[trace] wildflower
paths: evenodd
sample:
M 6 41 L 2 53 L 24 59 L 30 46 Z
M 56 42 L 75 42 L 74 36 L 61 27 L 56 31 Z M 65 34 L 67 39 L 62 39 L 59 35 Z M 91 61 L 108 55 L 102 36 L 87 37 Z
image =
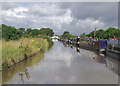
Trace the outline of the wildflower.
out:
M 22 43 L 24 39 L 23 37 L 22 41 Z
M 40 50 L 40 48 L 37 49 Z
M 29 41 L 26 46 L 27 49 L 29 45 Z
M 34 40 L 31 41 L 34 42 Z
M 21 48 L 23 44 L 23 40 L 25 39 L 22 39 L 20 47 Z
M 35 39 L 38 40 L 40 39 Z

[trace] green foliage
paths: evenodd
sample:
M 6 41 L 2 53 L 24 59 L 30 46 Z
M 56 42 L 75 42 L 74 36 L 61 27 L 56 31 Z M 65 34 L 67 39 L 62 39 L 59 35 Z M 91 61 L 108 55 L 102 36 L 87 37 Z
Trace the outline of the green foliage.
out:
M 48 41 L 44 39 L 40 38 L 31 38 L 33 39 L 27 38 L 23 38 L 25 39 L 15 40 L 7 41 L 3 39 L 2 40 L 2 66 L 3 68 L 7 68 L 7 67 L 16 63 L 23 60 L 24 59 L 25 59 L 30 56 L 42 50 L 44 52 L 48 49 L 49 45 Z
M 26 30 L 26 34 L 29 34 L 32 30 L 33 29 L 29 28 Z
M 70 33 L 67 31 L 65 31 L 62 36 L 62 37 L 69 38 L 70 38 Z
M 100 29 L 97 31 L 96 30 L 96 34 L 95 37 L 98 38 L 102 39 L 104 34 L 104 30 Z
M 103 35 L 103 38 L 107 38 L 108 39 L 116 37 L 120 37 L 120 30 L 118 29 L 113 28 L 109 28 L 106 30 L 105 31 Z
M 70 38 L 76 38 L 78 36 L 71 35 L 70 33 Z
M 34 37 L 40 34 L 39 30 L 37 29 L 35 29 L 31 31 L 30 34 L 33 38 Z
M 1 25 L 0 28 L 0 40 L 2 38 L 2 34 Z
M 2 36 L 5 40 L 9 41 L 7 40 L 14 40 L 19 39 L 21 35 L 20 36 L 20 32 L 14 27 L 8 26 L 3 26 L 2 29 Z M 4 28 L 3 29 L 3 27 L 4 27 Z
M 25 31 L 25 28 L 19 28 L 20 31 Z
M 48 36 L 53 36 L 54 34 L 53 30 L 49 28 L 43 28 L 39 30 L 37 29 L 33 29 L 33 30 L 30 28 L 29 27 L 26 31 L 25 28 L 21 28 L 17 29 L 14 27 L 8 26 L 4 24 L 0 25 L 2 26 L 2 38 L 3 38 L 8 41 L 10 40 L 14 40 L 19 39 L 22 37 L 29 37 L 30 38 L 35 37 Z M 1 27 L 0 29 L 0 34 L 1 32 Z
M 2 28 L 4 28 L 8 25 L 2 24 L 2 26 L 1 24 Z
M 40 34 L 49 36 L 53 36 L 54 34 L 53 30 L 49 28 L 44 28 L 40 29 Z
M 103 29 L 99 29 L 99 30 L 95 32 L 95 38 L 100 39 L 113 39 L 115 36 L 116 38 L 120 37 L 120 30 L 115 28 L 110 27 L 109 29 L 108 27 L 108 29 L 104 31 Z M 88 37 L 92 36 L 94 39 L 94 32 L 93 30 L 90 34 L 86 35 Z
M 81 38 L 85 38 L 86 34 L 84 33 L 80 35 Z

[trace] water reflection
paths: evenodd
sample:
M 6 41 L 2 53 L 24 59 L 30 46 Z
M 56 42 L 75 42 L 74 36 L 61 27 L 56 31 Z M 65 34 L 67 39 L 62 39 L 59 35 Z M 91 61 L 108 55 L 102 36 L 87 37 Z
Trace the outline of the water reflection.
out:
M 72 44 L 70 45 L 73 50 L 73 45 Z
M 108 57 L 105 59 L 106 63 L 106 67 L 112 71 L 116 74 L 118 75 L 118 70 L 119 66 L 118 68 L 118 62 Z
M 19 73 L 19 75 L 21 78 L 22 83 L 24 84 L 23 73 Z
M 78 47 L 76 47 L 76 51 L 77 51 L 79 55 L 80 52 L 80 48 Z
M 106 64 L 106 61 L 103 54 L 101 54 L 95 57 L 93 57 L 94 60 L 102 64 Z
M 8 69 L 6 69 L 6 70 L 2 72 L 2 83 L 8 82 L 7 81 L 12 79 L 12 77 L 16 75 L 18 72 L 18 74 L 21 78 L 22 83 L 24 83 L 23 75 L 23 71 L 28 79 L 29 81 L 30 75 L 28 73 L 26 68 L 29 67 L 35 67 L 33 66 L 38 64 L 37 63 L 41 62 L 39 61 L 43 59 L 44 55 L 44 53 L 40 52 L 39 53 L 41 54 L 38 54 L 34 57 L 32 57 L 15 65 L 11 67 Z
M 117 84 L 118 82 L 118 76 L 110 70 L 109 71 L 108 64 L 112 61 L 108 62 L 105 58 L 104 60 L 104 56 L 99 54 L 98 52 L 93 52 L 74 46 L 70 44 L 68 45 L 65 43 L 63 43 L 63 44 L 57 41 L 54 41 L 54 44 L 52 48 L 44 54 L 39 54 L 30 60 L 29 59 L 25 62 L 21 62 L 21 63 L 14 66 L 7 71 L 7 70 L 3 73 L 4 75 L 3 74 L 4 83 L 13 84 L 17 83 L 18 84 L 22 83 L 27 84 Z M 111 68 L 115 70 L 117 69 L 113 68 Z M 115 62 L 111 63 L 112 64 Z M 105 67 L 107 66 L 107 68 Z M 106 64 L 107 62 L 107 65 Z
M 22 76 L 26 76 L 26 77 L 29 81 L 30 76 L 26 68 L 24 72 L 20 72 L 19 75 L 21 79 L 22 84 L 24 84 L 24 77 Z
M 64 47 L 67 47 L 69 45 L 65 42 L 63 42 Z
M 97 55 L 95 55 L 92 53 L 93 56 L 88 56 L 89 61 L 90 60 L 94 60 L 99 63 L 104 64 L 105 64 L 105 66 L 116 74 L 118 75 L 118 61 L 115 60 L 110 58 L 111 57 L 104 56 L 104 54 L 100 54 L 99 52 L 93 52 Z M 80 47 L 75 45 L 72 45 L 71 43 L 70 47 L 71 46 L 73 47 L 71 48 L 76 47 L 76 51 L 77 51 L 79 55 L 80 51 Z M 70 45 L 66 43 L 62 43 L 66 46 L 69 47 L 69 46 Z M 89 55 L 90 55 L 90 54 L 89 53 Z
M 24 71 L 27 79 L 29 80 L 30 76 L 26 68 L 25 71 Z

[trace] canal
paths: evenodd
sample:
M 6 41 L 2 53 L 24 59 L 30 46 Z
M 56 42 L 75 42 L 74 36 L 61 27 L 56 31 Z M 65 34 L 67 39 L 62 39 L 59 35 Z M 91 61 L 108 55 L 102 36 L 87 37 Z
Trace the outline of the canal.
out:
M 4 85 L 4 83 L 7 84 L 118 84 L 118 76 L 117 72 L 118 68 L 117 62 L 113 60 L 108 57 L 103 56 L 105 55 L 100 54 L 97 52 L 90 51 L 77 47 L 70 45 L 65 44 L 67 43 L 63 43 L 58 41 L 54 41 L 54 43 L 52 47 L 44 54 L 41 52 L 39 53 L 35 56 L 17 64 L 8 69 L 5 70 L 2 74 L 2 80 Z

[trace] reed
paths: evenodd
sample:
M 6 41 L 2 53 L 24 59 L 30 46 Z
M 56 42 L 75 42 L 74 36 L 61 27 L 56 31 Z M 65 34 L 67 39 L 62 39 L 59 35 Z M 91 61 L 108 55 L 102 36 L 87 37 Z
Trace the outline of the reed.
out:
M 21 38 L 20 40 L 4 41 L 6 40 L 2 39 L 2 67 L 5 68 L 15 64 L 16 63 L 17 63 L 35 54 L 40 51 L 43 51 L 44 52 L 48 49 L 49 45 L 47 41 L 47 39 L 37 38 L 31 38 L 33 39 L 29 38 Z

